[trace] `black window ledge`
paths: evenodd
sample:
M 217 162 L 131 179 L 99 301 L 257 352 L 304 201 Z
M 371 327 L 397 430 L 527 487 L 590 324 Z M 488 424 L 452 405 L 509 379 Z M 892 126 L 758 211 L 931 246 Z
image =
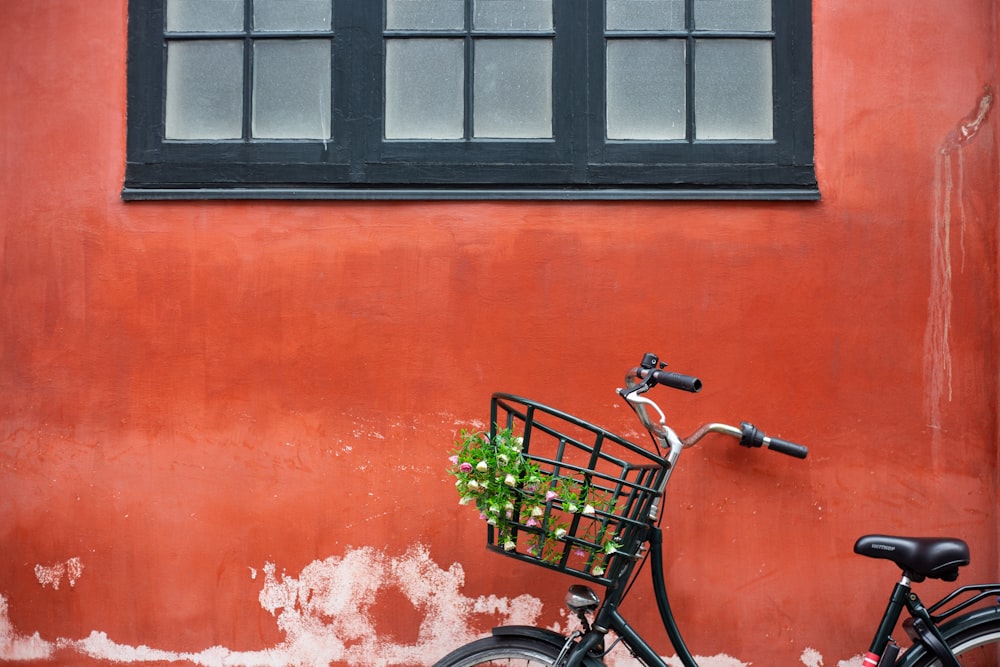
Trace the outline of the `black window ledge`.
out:
M 124 201 L 177 200 L 457 200 L 740 200 L 781 201 L 815 201 L 820 199 L 819 189 L 815 185 L 782 187 L 735 187 L 615 188 L 497 187 L 444 188 L 368 187 L 345 188 L 329 187 L 233 187 L 181 188 L 153 187 L 125 187 L 121 193 Z

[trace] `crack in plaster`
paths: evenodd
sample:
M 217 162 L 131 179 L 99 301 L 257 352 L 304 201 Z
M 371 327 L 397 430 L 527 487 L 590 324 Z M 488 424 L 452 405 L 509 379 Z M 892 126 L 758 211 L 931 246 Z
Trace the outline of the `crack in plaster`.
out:
M 952 401 L 953 391 L 951 340 L 951 320 L 953 300 L 952 234 L 953 214 L 957 213 L 960 236 L 959 241 L 962 259 L 959 270 L 964 271 L 965 252 L 964 241 L 966 223 L 964 146 L 974 140 L 988 116 L 994 102 L 993 89 L 987 85 L 976 107 L 950 131 L 938 152 L 935 165 L 934 209 L 931 245 L 931 285 L 928 307 L 928 318 L 925 336 L 925 381 L 927 388 L 925 411 L 927 421 L 932 430 L 935 446 L 939 445 L 941 438 L 942 403 Z

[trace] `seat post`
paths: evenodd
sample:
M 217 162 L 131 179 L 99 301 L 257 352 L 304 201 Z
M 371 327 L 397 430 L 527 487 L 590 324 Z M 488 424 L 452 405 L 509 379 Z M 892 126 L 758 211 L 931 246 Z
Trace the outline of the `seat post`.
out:
M 902 612 L 906 605 L 910 590 L 910 579 L 904 574 L 894 588 L 878 629 L 868 652 L 877 656 L 881 656 L 890 641 L 892 631 L 896 627 Z

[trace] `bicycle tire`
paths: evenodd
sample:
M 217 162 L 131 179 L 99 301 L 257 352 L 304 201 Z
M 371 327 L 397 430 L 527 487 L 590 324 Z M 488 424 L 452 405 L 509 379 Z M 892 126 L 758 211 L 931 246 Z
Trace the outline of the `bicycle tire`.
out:
M 435 663 L 434 667 L 552 667 L 559 653 L 559 648 L 539 639 L 519 636 L 491 636 L 462 646 Z
M 995 667 L 1000 664 L 1000 607 L 996 607 L 993 614 L 970 625 L 963 623 L 961 619 L 945 631 L 945 639 L 963 667 Z M 897 667 L 939 667 L 942 663 L 931 653 L 921 646 L 909 650 L 896 662 Z

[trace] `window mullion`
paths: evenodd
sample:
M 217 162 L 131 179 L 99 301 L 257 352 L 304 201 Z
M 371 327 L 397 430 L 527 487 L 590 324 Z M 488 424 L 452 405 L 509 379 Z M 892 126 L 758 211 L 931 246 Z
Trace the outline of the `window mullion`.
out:
M 686 124 L 685 135 L 686 142 L 693 142 L 696 136 L 695 97 L 696 92 L 695 87 L 695 40 L 693 34 L 696 28 L 695 23 L 694 8 L 695 0 L 685 0 L 685 30 L 687 34 L 685 38 L 685 120 Z
M 475 101 L 474 97 L 475 75 L 475 42 L 472 35 L 473 31 L 474 11 L 474 0 L 466 0 L 465 4 L 464 69 L 464 140 L 471 141 L 474 137 L 474 109 Z
M 341 109 L 344 117 L 344 136 L 334 139 L 337 144 L 349 146 L 350 178 L 352 182 L 361 183 L 367 180 L 367 163 L 378 151 L 382 138 L 382 124 L 385 109 L 384 88 L 386 47 L 383 32 L 385 27 L 384 0 L 359 2 L 337 0 L 334 5 L 340 7 L 349 26 L 335 26 L 335 57 L 339 56 L 339 71 L 345 80 L 338 88 L 340 95 L 334 93 L 335 107 Z
M 244 71 L 243 90 L 243 107 L 242 140 L 249 142 L 253 137 L 252 124 L 253 102 L 253 72 L 254 66 L 252 33 L 253 29 L 253 0 L 245 0 L 244 5 L 243 67 Z

